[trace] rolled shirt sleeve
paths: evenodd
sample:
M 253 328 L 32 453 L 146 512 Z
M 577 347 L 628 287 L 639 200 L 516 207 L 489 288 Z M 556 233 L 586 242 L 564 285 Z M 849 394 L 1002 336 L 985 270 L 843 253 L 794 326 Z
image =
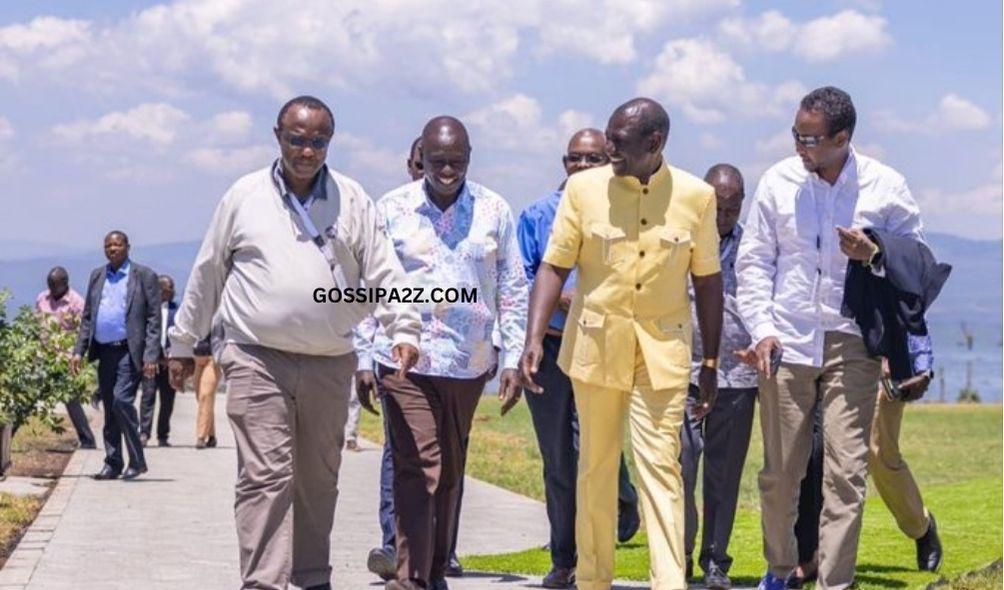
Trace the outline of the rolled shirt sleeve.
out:
M 518 243 L 525 273 L 528 282 L 532 283 L 541 260 L 540 244 L 538 243 L 535 230 L 537 224 L 532 220 L 528 214 L 528 210 L 524 210 L 519 217 L 517 228 Z

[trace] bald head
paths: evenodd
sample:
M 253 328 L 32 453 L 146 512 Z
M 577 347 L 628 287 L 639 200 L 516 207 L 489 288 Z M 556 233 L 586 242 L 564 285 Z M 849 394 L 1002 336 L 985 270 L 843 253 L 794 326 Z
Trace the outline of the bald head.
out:
M 703 179 L 714 188 L 716 196 L 717 214 L 716 222 L 720 236 L 729 235 L 737 224 L 740 216 L 744 197 L 744 180 L 739 170 L 731 164 L 721 163 L 711 166 Z
M 662 151 L 666 144 L 670 125 L 669 118 L 664 108 L 654 100 L 646 98 L 635 98 L 617 107 L 609 119 L 606 131 L 606 151 L 616 176 L 631 176 L 636 178 L 643 184 L 647 184 L 649 179 L 662 165 Z
M 607 164 L 608 160 L 605 151 L 605 138 L 602 132 L 593 128 L 586 128 L 576 132 L 570 140 L 565 154 L 562 159 L 567 175 L 570 176 L 578 172 Z
M 439 116 L 430 120 L 423 129 L 421 140 L 422 168 L 430 194 L 434 201 L 444 209 L 454 202 L 462 189 L 470 160 L 471 147 L 467 130 L 461 121 L 452 116 Z

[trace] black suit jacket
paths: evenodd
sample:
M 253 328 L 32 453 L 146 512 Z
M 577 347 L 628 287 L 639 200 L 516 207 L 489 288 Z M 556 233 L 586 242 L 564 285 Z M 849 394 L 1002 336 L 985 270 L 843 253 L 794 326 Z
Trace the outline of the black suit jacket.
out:
M 148 267 L 130 261 L 130 268 L 127 285 L 126 327 L 129 353 L 132 361 L 137 370 L 141 370 L 143 363 L 156 363 L 161 355 L 160 342 L 160 289 L 157 274 Z M 74 352 L 81 356 L 87 355 L 87 360 L 96 360 L 97 350 L 94 339 L 94 329 L 106 275 L 106 264 L 92 271 L 88 284 L 88 288 Z
M 866 347 L 872 356 L 882 356 L 888 359 L 892 378 L 898 382 L 912 377 L 914 373 L 908 347 L 907 334 L 927 335 L 925 313 L 938 296 L 952 269 L 951 265 L 939 263 L 925 244 L 911 237 L 896 236 L 884 231 L 865 229 L 867 236 L 881 247 L 878 262 L 884 268 L 885 277 L 878 277 L 862 263 L 852 260 L 848 261 L 841 315 L 855 319 L 862 332 Z

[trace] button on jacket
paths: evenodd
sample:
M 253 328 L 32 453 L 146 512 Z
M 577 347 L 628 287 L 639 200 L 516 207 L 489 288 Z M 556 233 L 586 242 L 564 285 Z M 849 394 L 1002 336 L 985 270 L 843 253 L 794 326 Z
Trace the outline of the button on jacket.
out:
M 561 268 L 578 267 L 578 287 L 571 308 L 558 361 L 561 368 L 573 379 L 600 386 L 630 391 L 634 375 L 636 346 L 640 346 L 654 390 L 686 387 L 689 381 L 691 353 L 691 319 L 687 285 L 688 275 L 705 276 L 720 272 L 715 194 L 710 186 L 688 172 L 663 164 L 645 187 L 634 177 L 616 177 L 609 165 L 577 173 L 568 179 L 543 261 Z

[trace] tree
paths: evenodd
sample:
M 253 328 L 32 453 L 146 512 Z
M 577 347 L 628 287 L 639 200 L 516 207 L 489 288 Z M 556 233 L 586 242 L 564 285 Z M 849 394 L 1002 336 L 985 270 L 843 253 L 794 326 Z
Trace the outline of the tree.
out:
M 84 400 L 93 388 L 95 378 L 93 370 L 88 367 L 73 376 L 70 372 L 69 362 L 74 340 L 74 332 L 62 330 L 55 319 L 43 317 L 27 306 L 22 306 L 11 321 L 6 306 L 11 294 L 5 289 L 0 291 L 0 422 L 11 425 L 14 431 L 34 417 L 54 430 L 62 431 L 60 421 L 53 411 L 58 404 L 76 400 Z

